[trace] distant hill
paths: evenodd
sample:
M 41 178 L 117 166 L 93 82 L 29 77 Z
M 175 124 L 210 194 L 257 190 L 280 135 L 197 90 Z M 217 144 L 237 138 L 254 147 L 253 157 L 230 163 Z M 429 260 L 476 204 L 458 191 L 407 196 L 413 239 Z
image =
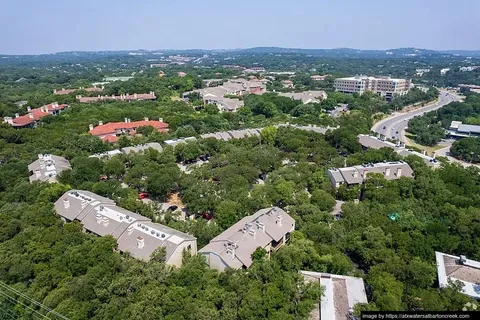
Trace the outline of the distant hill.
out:
M 480 58 L 480 50 L 444 50 L 440 51 L 434 50 L 414 48 L 399 48 L 384 50 L 365 50 L 349 48 L 317 49 L 288 48 L 278 47 L 252 47 L 254 48 L 236 49 L 221 49 L 216 50 L 198 49 L 188 49 L 182 50 L 174 49 L 152 50 L 130 50 L 108 51 L 79 51 L 61 52 L 52 54 L 34 55 L 0 55 L 1 58 L 12 56 L 19 57 L 25 57 L 48 58 L 52 59 L 77 57 L 90 58 L 101 56 L 143 55 L 149 55 L 163 53 L 167 55 L 173 55 L 177 54 L 186 55 L 196 55 L 216 53 L 223 54 L 227 53 L 240 54 L 293 54 L 317 56 L 321 56 L 335 58 L 379 58 L 390 57 L 394 58 L 415 57 L 431 57 L 454 56 L 460 56 Z

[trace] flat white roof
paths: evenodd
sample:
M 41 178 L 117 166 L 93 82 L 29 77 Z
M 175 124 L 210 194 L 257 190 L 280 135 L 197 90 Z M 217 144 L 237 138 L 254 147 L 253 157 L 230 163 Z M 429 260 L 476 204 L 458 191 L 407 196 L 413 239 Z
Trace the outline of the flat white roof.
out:
M 449 279 L 453 281 L 458 280 L 464 284 L 462 291 L 462 293 L 476 299 L 480 299 L 480 274 L 480 262 L 469 259 L 465 259 L 463 263 L 459 263 L 460 257 L 458 256 L 454 256 L 439 252 L 435 252 L 437 266 L 437 270 L 439 282 L 439 287 L 444 288 L 449 286 Z

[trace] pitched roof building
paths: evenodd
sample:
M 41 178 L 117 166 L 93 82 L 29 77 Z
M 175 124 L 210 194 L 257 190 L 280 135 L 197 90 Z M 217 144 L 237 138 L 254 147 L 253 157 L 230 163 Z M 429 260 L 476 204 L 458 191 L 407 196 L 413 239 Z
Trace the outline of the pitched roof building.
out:
M 305 282 L 318 282 L 324 289 L 324 294 L 321 299 L 321 301 L 311 313 L 309 319 L 312 320 L 324 319 L 333 320 L 347 320 L 352 319 L 351 316 L 355 305 L 359 303 L 368 303 L 363 279 L 354 277 L 307 271 L 299 271 L 304 277 Z
M 381 173 L 388 180 L 394 180 L 403 177 L 413 177 L 413 171 L 409 165 L 402 161 L 392 162 L 372 163 L 350 167 L 329 169 L 327 173 L 331 181 L 333 187 L 337 188 L 342 185 L 357 185 L 362 183 L 367 179 L 367 174 L 374 173 Z
M 480 299 L 480 262 L 468 259 L 464 256 L 455 256 L 439 252 L 435 252 L 439 285 L 441 289 L 449 286 L 449 280 L 455 281 L 458 280 L 463 284 L 462 293 L 475 299 Z
M 327 95 L 325 91 L 317 90 L 319 91 L 309 91 L 299 92 L 279 93 L 280 96 L 286 97 L 290 98 L 294 100 L 301 100 L 304 104 L 311 103 L 318 103 L 323 100 L 327 99 Z
M 53 93 L 57 95 L 65 95 L 73 93 L 80 90 L 83 90 L 87 92 L 103 92 L 104 88 L 102 87 L 92 87 L 88 88 L 80 87 L 81 88 L 73 89 L 67 89 L 63 88 L 60 90 L 58 90 L 54 89 Z
M 56 102 L 50 104 L 34 109 L 27 107 L 27 114 L 21 116 L 17 113 L 14 118 L 10 117 L 4 117 L 4 122 L 9 124 L 15 128 L 31 128 L 35 127 L 38 121 L 42 118 L 49 115 L 56 115 L 69 106 L 65 104 L 59 104 Z
M 397 143 L 393 143 L 387 140 L 383 137 L 378 138 L 374 136 L 361 134 L 357 137 L 359 138 L 359 143 L 365 148 L 379 149 L 385 147 L 394 149 L 396 153 L 404 157 L 412 155 L 422 158 L 427 165 L 434 169 L 440 168 L 441 164 L 436 158 L 435 152 L 432 153 L 432 157 L 427 155 L 426 150 L 421 153 L 407 148 L 403 142 L 397 140 Z
M 261 94 L 265 92 L 266 88 L 265 84 L 263 82 L 256 80 L 248 80 L 241 78 L 237 79 L 231 79 L 220 86 L 201 89 L 196 90 L 183 93 L 183 99 L 187 100 L 189 95 L 196 91 L 204 101 L 205 104 L 216 104 L 220 111 L 235 111 L 244 106 L 244 102 L 241 100 L 228 97 L 224 97 L 229 95 L 240 96 L 247 94 Z
M 182 262 L 182 253 L 184 249 L 196 255 L 196 238 L 160 224 L 154 223 L 150 219 L 116 206 L 114 201 L 91 192 L 82 190 L 72 190 L 67 192 L 55 202 L 55 209 L 65 222 L 77 220 L 83 224 L 84 230 L 102 236 L 110 235 L 117 240 L 118 248 L 121 252 L 127 252 L 135 258 L 148 261 L 157 248 L 163 247 L 166 249 L 166 264 L 180 266 Z
M 57 175 L 64 170 L 71 169 L 70 164 L 68 160 L 62 157 L 54 155 L 48 154 L 39 154 L 37 160 L 28 165 L 29 174 L 29 178 L 30 182 L 37 181 L 52 182 L 57 182 Z
M 159 143 L 155 142 L 150 142 L 152 143 L 147 143 L 133 146 L 121 148 L 122 153 L 127 154 L 134 153 L 143 152 L 146 150 L 151 149 L 149 148 L 159 151 L 160 153 L 163 149 Z
M 216 237 L 210 241 L 208 245 L 198 251 L 205 256 L 210 267 L 222 271 L 228 267 L 237 269 L 250 267 L 252 263 L 251 256 L 258 247 L 263 248 L 268 252 L 275 251 L 283 245 L 289 238 L 290 234 L 295 228 L 295 220 L 283 210 L 277 207 L 273 207 L 260 210 L 253 215 L 245 217 Z
M 148 120 L 150 119 L 146 118 L 142 121 L 136 121 L 132 122 L 126 117 L 124 122 L 113 122 L 105 124 L 101 121 L 97 127 L 90 125 L 89 129 L 89 133 L 96 136 L 100 137 L 104 141 L 112 142 L 116 142 L 121 135 L 127 135 L 127 136 L 136 134 L 136 129 L 143 126 L 151 126 L 155 128 L 158 132 L 168 132 L 168 124 L 163 122 L 163 118 L 158 121 Z
M 75 98 L 81 103 L 95 102 L 102 101 L 126 101 L 130 102 L 131 101 L 152 100 L 156 100 L 157 98 L 154 92 L 152 90 L 150 93 L 140 94 L 135 93 L 133 94 L 124 94 L 117 96 L 114 95 L 110 96 L 102 96 L 98 95 L 97 97 L 83 97 L 79 95 Z

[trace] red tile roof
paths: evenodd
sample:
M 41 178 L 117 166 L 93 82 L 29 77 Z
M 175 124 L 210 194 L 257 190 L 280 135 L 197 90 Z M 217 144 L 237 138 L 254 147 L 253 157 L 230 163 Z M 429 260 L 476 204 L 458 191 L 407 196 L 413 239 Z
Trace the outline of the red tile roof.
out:
M 90 97 L 86 97 L 78 96 L 77 98 L 79 102 L 83 103 L 101 101 L 118 100 L 123 101 L 144 100 L 156 100 L 157 98 L 154 92 L 149 92 L 151 93 L 143 94 L 135 94 L 129 95 L 131 94 L 117 96 L 111 95 L 113 96 L 104 96 Z
M 119 139 L 120 138 L 114 135 L 108 135 L 104 137 L 101 140 L 104 142 L 114 143 L 118 141 Z
M 95 127 L 94 129 L 89 131 L 90 134 L 97 136 L 111 135 L 115 135 L 118 130 L 126 129 L 131 130 L 135 130 L 139 127 L 144 126 L 151 126 L 155 128 L 160 132 L 168 132 L 168 124 L 163 122 L 157 121 L 149 121 L 143 120 L 141 121 L 136 121 L 127 123 L 125 122 L 115 122 L 109 123 Z
M 39 120 L 44 117 L 53 113 L 53 111 L 62 110 L 69 106 L 65 104 L 60 105 L 57 103 L 51 103 L 53 104 L 46 105 L 39 108 L 33 109 L 25 115 L 20 116 L 12 119 L 12 125 L 18 127 L 23 127 L 31 124 Z

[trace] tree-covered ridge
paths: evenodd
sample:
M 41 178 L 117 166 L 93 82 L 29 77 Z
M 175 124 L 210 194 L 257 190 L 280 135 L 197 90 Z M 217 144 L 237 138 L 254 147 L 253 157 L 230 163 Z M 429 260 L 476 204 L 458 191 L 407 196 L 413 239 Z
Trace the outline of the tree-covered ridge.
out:
M 480 95 L 476 94 L 468 94 L 464 102 L 453 102 L 439 109 L 414 118 L 409 121 L 407 132 L 412 134 L 415 141 L 423 145 L 434 146 L 445 136 L 445 130 L 449 128 L 452 121 L 460 121 L 466 124 L 471 124 L 476 125 L 480 124 Z

